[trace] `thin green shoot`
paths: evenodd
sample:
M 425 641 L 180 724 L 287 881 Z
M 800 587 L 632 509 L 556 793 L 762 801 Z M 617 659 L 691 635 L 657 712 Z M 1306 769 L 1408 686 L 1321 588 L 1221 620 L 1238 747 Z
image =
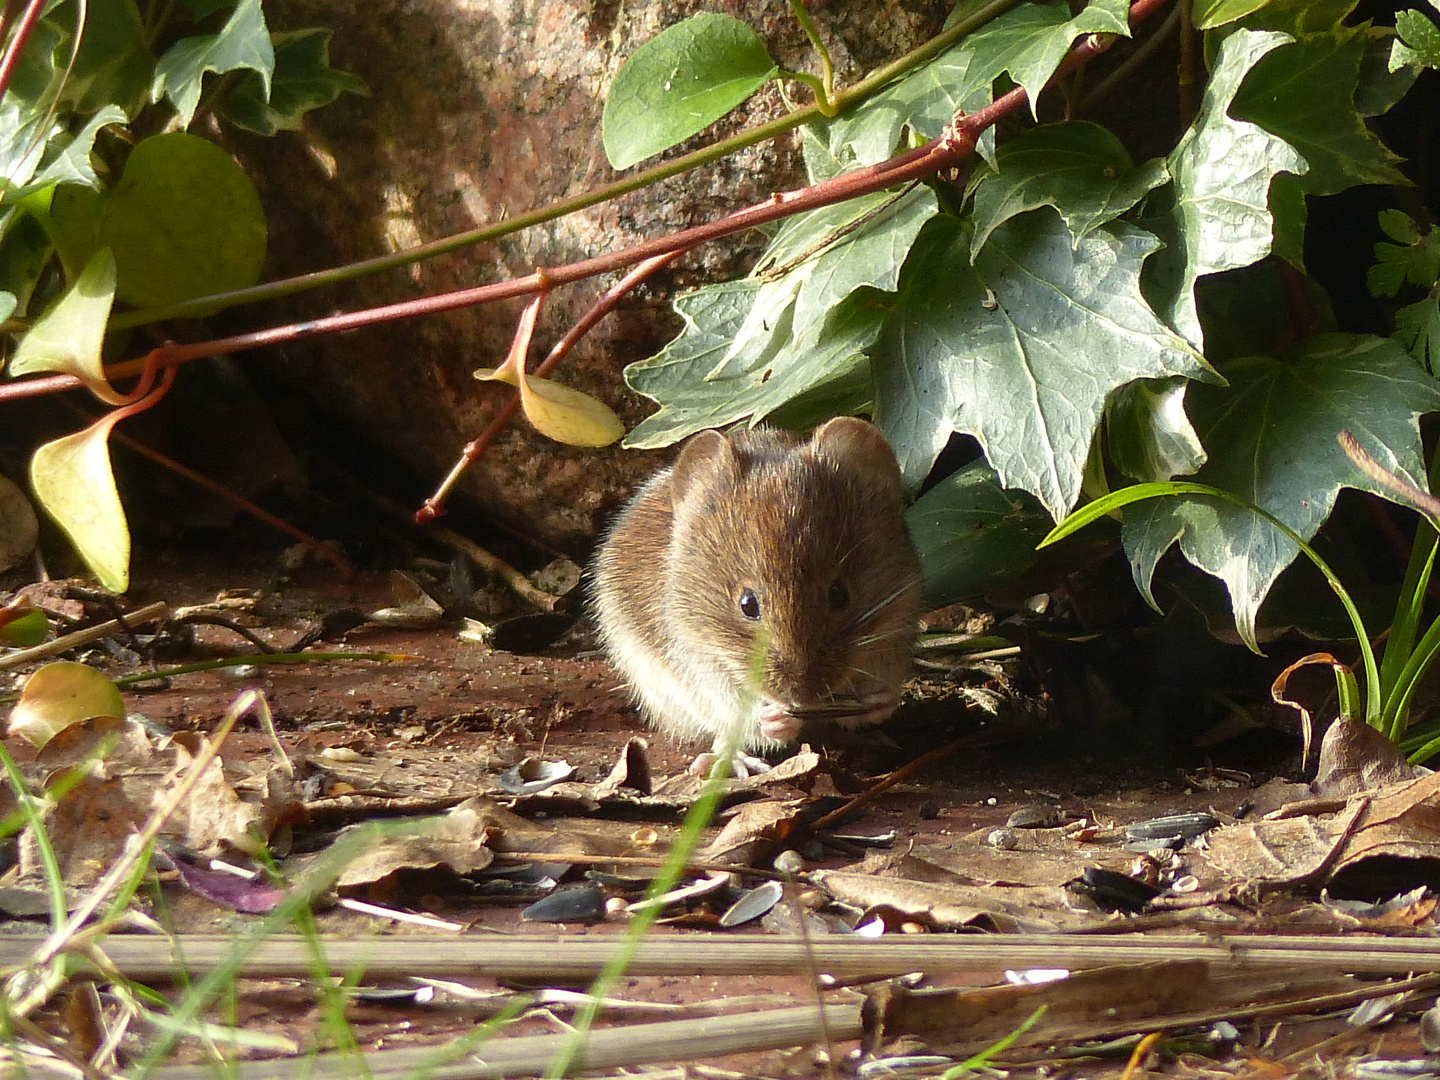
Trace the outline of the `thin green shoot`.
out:
M 992 1058 L 1010 1048 L 1022 1036 L 1034 1027 L 1043 1017 L 1047 1010 L 1047 1006 L 1042 1004 L 1014 1030 L 990 1046 L 980 1051 L 965 1061 L 958 1064 L 945 1071 L 941 1076 L 941 1080 L 954 1080 L 986 1067 Z
M 815 93 L 817 106 L 821 114 L 828 118 L 838 114 L 838 106 L 834 99 L 834 71 L 831 57 L 803 0 L 789 0 L 792 11 L 820 59 L 822 74 L 819 79 L 802 73 L 781 73 L 808 84 Z
M 1296 545 L 1322 573 L 1344 608 L 1351 622 L 1362 657 L 1365 674 L 1364 719 L 1372 727 L 1381 728 L 1383 700 L 1379 691 L 1380 681 L 1375 655 L 1358 610 L 1338 577 L 1320 555 L 1290 527 L 1265 509 L 1229 492 L 1203 484 L 1179 481 L 1142 483 L 1113 492 L 1076 510 L 1050 532 L 1036 547 L 1043 548 L 1073 534 L 1087 525 L 1129 504 L 1153 498 L 1188 495 L 1218 499 L 1247 509 L 1272 525 Z
M 16 796 L 19 812 L 34 836 L 36 848 L 39 855 L 49 893 L 52 931 L 57 931 L 64 924 L 67 913 L 67 899 L 65 893 L 63 876 L 54 847 L 45 828 L 36 800 L 31 794 L 15 760 L 6 748 L 0 742 L 0 764 Z
M 717 812 L 735 753 L 743 748 L 746 727 L 762 682 L 765 660 L 768 653 L 768 638 L 762 633 L 757 635 L 752 647 L 747 682 L 733 722 L 722 734 L 722 740 L 717 742 L 718 758 L 699 796 L 688 811 L 669 854 L 647 890 L 646 899 L 656 897 L 672 890 L 698 846 L 704 830 Z M 603 1000 L 611 995 L 615 986 L 628 968 L 645 934 L 661 909 L 656 906 L 643 908 L 635 914 L 621 943 L 591 986 L 586 1003 L 577 1011 L 571 1035 L 548 1064 L 544 1076 L 550 1080 L 567 1075 L 576 1056 L 583 1048 Z

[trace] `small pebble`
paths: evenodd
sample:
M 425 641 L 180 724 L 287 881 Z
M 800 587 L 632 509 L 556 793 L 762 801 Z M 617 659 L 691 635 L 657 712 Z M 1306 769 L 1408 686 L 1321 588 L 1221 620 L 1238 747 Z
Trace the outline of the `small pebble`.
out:
M 793 849 L 787 849 L 779 854 L 775 859 L 773 865 L 778 872 L 788 875 L 794 875 L 803 871 L 805 867 L 805 858 Z
M 993 829 L 987 836 L 987 843 L 991 846 L 1001 850 L 1015 850 L 1019 847 L 1020 839 L 1015 829 L 1007 827 Z

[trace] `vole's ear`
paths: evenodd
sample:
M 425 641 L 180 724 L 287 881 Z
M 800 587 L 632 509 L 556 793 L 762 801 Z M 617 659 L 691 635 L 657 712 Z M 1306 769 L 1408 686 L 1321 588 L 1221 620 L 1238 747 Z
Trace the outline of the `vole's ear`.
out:
M 815 430 L 810 441 L 811 452 L 819 459 L 829 461 L 836 469 L 858 474 L 862 481 L 880 491 L 900 493 L 902 478 L 896 457 L 889 443 L 875 426 L 859 418 L 843 416 L 828 421 Z
M 677 506 L 693 492 L 706 491 L 717 493 L 731 488 L 738 480 L 740 467 L 733 445 L 719 431 L 707 430 L 696 434 L 686 443 L 672 470 L 670 481 L 672 504 Z

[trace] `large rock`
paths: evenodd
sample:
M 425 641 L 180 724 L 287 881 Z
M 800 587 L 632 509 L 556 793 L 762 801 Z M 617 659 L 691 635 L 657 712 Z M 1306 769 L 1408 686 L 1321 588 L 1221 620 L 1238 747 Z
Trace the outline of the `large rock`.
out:
M 517 215 L 614 179 L 599 141 L 602 98 L 619 63 L 656 32 L 700 9 L 727 11 L 754 26 L 782 67 L 818 70 L 785 1 L 677 3 L 672 0 L 414 0 L 404 3 L 273 0 L 266 8 L 272 28 L 333 27 L 332 63 L 366 79 L 372 98 L 348 97 L 307 117 L 306 134 L 240 141 L 237 147 L 260 188 L 271 224 L 270 278 L 361 260 Z M 284 372 L 438 482 L 462 446 L 490 420 L 503 391 L 473 381 L 470 372 L 503 359 L 522 303 L 513 301 L 303 342 L 284 351 Z M 487 244 L 328 290 L 308 293 L 256 312 L 266 322 L 369 307 L 506 279 L 611 250 L 704 221 L 804 182 L 793 135 L 621 199 Z M 558 447 L 519 422 L 471 471 L 466 487 L 492 512 L 551 544 L 576 549 L 592 539 L 600 516 L 661 461 L 661 455 Z M 608 401 L 631 426 L 651 407 L 622 386 L 622 366 L 653 353 L 679 328 L 667 300 L 679 288 L 743 274 L 764 242 L 754 234 L 705 246 L 631 297 L 581 344 L 558 378 Z M 934 34 L 948 6 L 938 0 L 812 4 L 844 83 Z M 555 341 L 614 278 L 557 289 L 543 309 L 531 362 Z M 785 106 L 773 84 L 718 126 L 725 135 L 778 115 Z

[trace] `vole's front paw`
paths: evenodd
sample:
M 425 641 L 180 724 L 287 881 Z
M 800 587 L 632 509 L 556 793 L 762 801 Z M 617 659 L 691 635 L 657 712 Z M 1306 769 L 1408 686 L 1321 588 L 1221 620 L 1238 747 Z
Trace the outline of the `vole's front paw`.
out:
M 730 776 L 741 779 L 771 771 L 771 765 L 763 759 L 737 750 L 730 757 Z M 723 753 L 712 751 L 697 755 L 688 768 L 688 772 L 692 775 L 708 777 L 723 758 Z

